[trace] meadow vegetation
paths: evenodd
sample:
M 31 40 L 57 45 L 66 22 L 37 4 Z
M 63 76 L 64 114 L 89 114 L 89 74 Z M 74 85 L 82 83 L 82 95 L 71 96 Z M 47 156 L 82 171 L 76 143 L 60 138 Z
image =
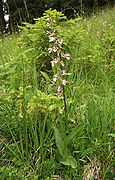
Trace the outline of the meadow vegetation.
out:
M 79 17 L 73 20 L 67 20 L 65 16 L 56 10 L 50 11 L 46 11 L 43 17 L 35 19 L 35 24 L 24 23 L 19 35 L 11 35 L 0 39 L 0 76 L 1 80 L 0 89 L 0 156 L 0 178 L 10 180 L 25 179 L 32 179 L 49 180 L 58 179 L 76 180 L 105 179 L 110 180 L 114 179 L 114 140 L 115 136 L 114 132 L 115 114 L 115 100 L 114 96 L 115 78 L 114 74 L 115 66 L 115 23 L 114 19 L 115 9 L 104 10 L 97 14 L 93 15 L 89 18 Z M 55 33 L 55 38 L 61 38 L 59 47 L 60 51 L 67 54 L 66 60 L 59 60 L 60 65 L 56 63 L 52 66 L 51 61 L 55 58 L 61 59 L 60 55 L 49 51 L 53 42 L 49 33 L 52 28 Z M 56 78 L 55 73 L 60 73 L 64 66 L 66 72 L 62 92 L 56 92 L 61 82 L 60 78 L 56 85 L 53 81 L 53 77 Z M 50 16 L 53 20 L 54 25 L 50 23 L 50 31 L 48 21 Z M 60 75 L 62 79 L 64 75 Z

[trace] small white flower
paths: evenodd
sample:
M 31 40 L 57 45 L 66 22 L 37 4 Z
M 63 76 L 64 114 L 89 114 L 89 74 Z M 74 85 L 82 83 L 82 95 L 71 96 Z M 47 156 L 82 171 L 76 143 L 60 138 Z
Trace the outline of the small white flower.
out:
M 59 85 L 58 88 L 58 92 L 59 94 L 62 90 L 62 86 Z
M 55 58 L 52 62 L 51 60 L 51 63 L 52 67 L 55 67 L 53 66 L 59 62 L 59 60 Z
M 54 61 L 51 61 L 51 65 L 53 68 L 55 64 Z
M 61 46 L 63 43 L 63 39 L 59 38 L 61 39 L 58 39 L 58 42 Z
M 46 24 L 49 28 L 51 24 L 49 23 Z
M 53 52 L 53 49 L 52 48 L 48 48 L 49 53 Z
M 53 81 L 56 82 L 57 80 L 56 76 L 55 78 L 54 76 Z
M 55 58 L 54 61 L 56 65 L 59 61 L 59 58 Z
M 64 70 L 62 70 L 62 76 L 65 76 L 66 75 L 66 71 Z
M 69 60 L 70 60 L 70 54 L 66 53 L 66 54 L 63 53 L 61 54 L 62 58 Z
M 70 55 L 68 54 L 66 54 L 66 59 L 69 60 L 70 60 Z
M 48 31 L 45 33 L 48 35 L 51 33 Z
M 56 82 L 58 78 L 58 74 L 54 75 L 53 81 Z
M 53 52 L 57 52 L 58 51 L 58 47 L 56 46 L 54 46 L 52 50 Z
M 62 85 L 64 85 L 65 86 L 67 82 L 67 81 L 63 79 L 62 81 Z
M 54 42 L 55 41 L 55 37 L 51 36 L 49 36 L 49 42 Z
M 51 19 L 51 17 L 50 16 L 45 20 L 50 21 Z

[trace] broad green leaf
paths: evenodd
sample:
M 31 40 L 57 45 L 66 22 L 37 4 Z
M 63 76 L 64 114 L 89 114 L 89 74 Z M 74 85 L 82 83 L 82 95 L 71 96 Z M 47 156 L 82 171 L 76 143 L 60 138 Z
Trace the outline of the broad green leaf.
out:
M 63 138 L 59 130 L 55 127 L 53 127 L 55 135 L 56 144 L 58 148 L 60 155 L 62 155 L 64 158 L 67 154 L 67 148 L 64 137 Z
M 60 161 L 62 164 L 70 166 L 74 169 L 77 168 L 77 164 L 76 160 L 73 156 L 69 155 L 70 156 L 66 156 L 68 157 L 64 160 Z

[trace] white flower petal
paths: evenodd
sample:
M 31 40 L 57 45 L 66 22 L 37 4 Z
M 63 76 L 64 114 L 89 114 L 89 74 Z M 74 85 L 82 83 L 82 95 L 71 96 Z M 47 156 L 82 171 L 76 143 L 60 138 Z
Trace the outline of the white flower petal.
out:
M 50 53 L 54 50 L 52 48 L 48 48 L 49 53 Z
M 64 85 L 65 86 L 67 82 L 67 81 L 63 79 L 62 81 L 62 85 Z

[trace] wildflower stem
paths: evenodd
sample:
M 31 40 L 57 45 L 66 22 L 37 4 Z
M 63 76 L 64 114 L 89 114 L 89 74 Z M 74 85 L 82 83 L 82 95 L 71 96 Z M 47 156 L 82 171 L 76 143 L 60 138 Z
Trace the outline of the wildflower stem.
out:
M 65 115 L 64 120 L 65 127 L 65 131 L 66 133 L 67 125 L 67 106 L 65 92 L 65 87 L 63 85 L 63 92 L 64 104 L 64 111 Z

